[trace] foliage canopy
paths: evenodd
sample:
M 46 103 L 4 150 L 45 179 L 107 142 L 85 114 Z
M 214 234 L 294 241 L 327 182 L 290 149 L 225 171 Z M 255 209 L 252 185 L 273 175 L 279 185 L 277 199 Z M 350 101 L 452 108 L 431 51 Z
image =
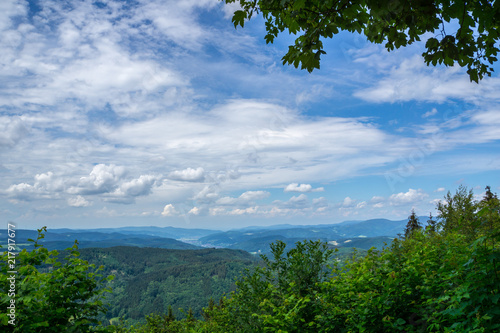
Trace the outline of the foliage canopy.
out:
M 499 50 L 500 28 L 500 3 L 496 1 L 457 1 L 441 0 L 435 1 L 427 0 L 417 1 L 395 0 L 223 0 L 227 3 L 239 2 L 241 9 L 234 13 L 232 20 L 235 26 L 244 26 L 245 20 L 261 13 L 264 19 L 267 33 L 265 39 L 267 43 L 272 43 L 278 34 L 286 30 L 298 37 L 282 59 L 284 64 L 293 64 L 309 71 L 320 67 L 320 56 L 325 53 L 322 40 L 344 31 L 354 32 L 364 35 L 370 42 L 383 43 L 389 51 L 426 39 L 430 33 L 435 36 L 427 39 L 423 56 L 427 65 L 443 64 L 449 66 L 456 64 L 466 68 L 471 81 L 477 82 L 486 75 L 490 76 L 493 71 L 492 64 L 497 61 L 496 57 Z
M 16 312 L 14 324 L 8 323 L 10 319 L 5 311 L 0 312 L 0 323 L 3 332 L 89 332 L 105 330 L 99 327 L 100 323 L 96 318 L 100 313 L 107 311 L 103 302 L 104 294 L 112 290 L 101 287 L 106 280 L 110 281 L 114 277 L 103 278 L 100 273 L 102 267 L 98 268 L 84 260 L 80 259 L 76 240 L 73 247 L 69 249 L 67 256 L 60 261 L 58 257 L 59 253 L 55 250 L 49 251 L 38 243 L 46 231 L 46 226 L 38 230 L 38 238 L 34 240 L 27 240 L 34 243 L 34 249 L 30 251 L 24 249 L 16 255 L 15 294 L 14 298 L 3 292 L 10 289 L 7 277 L 11 276 L 7 251 L 1 255 L 0 269 L 1 273 L 0 286 L 2 290 L 0 304 L 3 310 L 15 299 Z

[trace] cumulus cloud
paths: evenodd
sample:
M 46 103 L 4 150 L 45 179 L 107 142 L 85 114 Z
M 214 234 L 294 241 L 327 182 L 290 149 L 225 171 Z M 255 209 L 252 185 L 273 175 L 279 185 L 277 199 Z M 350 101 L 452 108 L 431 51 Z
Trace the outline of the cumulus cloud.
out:
M 214 186 L 207 185 L 194 196 L 193 199 L 194 200 L 200 203 L 209 203 L 213 202 L 219 198 L 219 196 L 218 189 Z
M 27 183 L 23 183 L 12 185 L 5 191 L 9 197 L 21 200 L 28 201 L 37 198 L 57 198 L 61 192 L 63 192 L 65 188 L 64 180 L 60 177 L 55 176 L 53 172 L 44 173 L 35 175 L 33 185 Z
M 76 207 L 86 207 L 90 205 L 90 202 L 88 201 L 83 197 L 79 195 L 77 196 L 68 198 L 67 202 L 69 206 Z
M 103 198 L 105 201 L 117 203 L 128 204 L 134 203 L 136 197 L 150 195 L 152 192 L 152 188 L 157 184 L 161 177 L 156 175 L 142 175 L 138 178 L 128 181 L 122 182 L 117 189 L 112 192 L 107 193 L 103 194 Z
M 427 193 L 421 189 L 416 190 L 414 189 L 409 189 L 408 192 L 402 192 L 395 194 L 391 195 L 388 200 L 390 204 L 391 205 L 395 206 L 408 205 L 414 204 L 420 202 L 428 197 Z
M 328 200 L 324 197 L 318 197 L 320 198 L 315 198 L 312 200 L 312 204 L 315 206 L 320 207 L 328 206 Z
M 181 181 L 196 182 L 202 182 L 205 178 L 205 172 L 203 168 L 199 167 L 195 169 L 189 168 L 182 170 L 177 170 L 170 173 L 168 177 L 169 179 Z
M 372 203 L 377 203 L 381 202 L 385 200 L 385 198 L 381 196 L 373 196 L 370 201 Z
M 270 193 L 266 191 L 248 191 L 243 193 L 238 197 L 236 198 L 232 197 L 228 197 L 228 196 L 220 198 L 216 201 L 216 204 L 221 205 L 246 205 L 254 202 L 258 200 L 264 199 L 270 196 Z
M 68 194 L 77 196 L 71 196 L 67 198 L 68 206 L 79 207 L 88 206 L 89 202 L 82 195 L 89 195 L 100 196 L 105 201 L 120 203 L 134 203 L 135 197 L 142 196 L 146 196 L 151 194 L 153 186 L 162 178 L 157 175 L 142 175 L 135 179 L 127 180 L 125 177 L 127 174 L 124 167 L 113 165 L 98 164 L 94 166 L 89 175 L 75 179 L 69 175 L 55 175 L 52 171 L 35 175 L 33 184 L 23 183 L 12 185 L 5 191 L 8 197 L 20 200 L 28 201 L 38 198 L 45 198 L 58 199 Z
M 130 181 L 123 183 L 120 187 L 120 193 L 123 193 L 123 195 L 136 197 L 137 196 L 144 196 L 150 194 L 153 186 L 159 178 L 158 176 L 150 175 L 141 175 L 138 179 L 134 179 Z
M 37 189 L 33 186 L 29 184 L 25 183 L 21 183 L 19 184 L 11 185 L 5 192 L 9 197 L 14 198 L 19 200 L 23 200 L 27 201 L 33 199 L 38 193 Z
M 243 215 L 247 214 L 251 215 L 252 214 L 256 214 L 258 211 L 258 207 L 246 207 L 248 208 L 240 209 L 239 208 L 231 210 L 226 213 L 229 215 Z
M 166 217 L 175 216 L 179 215 L 179 213 L 172 204 L 166 204 L 161 214 L 162 216 Z
M 447 202 L 446 200 L 442 199 L 434 199 L 430 201 L 429 202 L 429 203 L 435 205 L 433 206 L 437 206 L 439 204 L 443 204 L 444 206 Z
M 356 201 L 356 200 L 349 198 L 351 197 L 347 197 L 343 200 L 342 205 L 342 206 L 347 208 L 352 207 L 355 205 Z
M 197 207 L 193 207 L 188 213 L 188 214 L 195 215 L 199 215 L 201 213 L 201 209 L 200 209 Z
M 122 181 L 126 173 L 125 168 L 121 166 L 117 166 L 113 164 L 107 165 L 103 164 L 99 164 L 94 166 L 92 170 L 88 176 L 81 177 L 77 186 L 74 186 L 68 189 L 68 193 L 91 195 L 112 192 L 116 190 L 120 181 Z
M 307 195 L 303 194 L 301 194 L 297 196 L 293 196 L 288 200 L 284 202 L 280 200 L 276 200 L 272 203 L 275 205 L 279 208 L 297 209 L 301 209 L 305 208 L 309 206 L 309 201 Z
M 209 215 L 213 216 L 222 215 L 227 215 L 227 210 L 225 208 L 221 207 L 210 207 L 209 210 Z
M 320 187 L 315 189 L 309 184 L 305 184 L 291 183 L 285 187 L 284 192 L 300 192 L 304 193 L 311 192 L 319 192 L 324 191 L 324 187 Z

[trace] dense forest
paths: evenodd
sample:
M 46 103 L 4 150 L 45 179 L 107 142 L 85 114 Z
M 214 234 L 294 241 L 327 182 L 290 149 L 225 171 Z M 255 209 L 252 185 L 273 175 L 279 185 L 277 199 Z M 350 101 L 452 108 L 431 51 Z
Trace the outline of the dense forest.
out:
M 15 313 L 1 312 L 0 320 L 6 332 L 211 332 L 500 332 L 500 201 L 488 186 L 483 200 L 475 201 L 472 191 L 461 186 L 453 196 L 450 192 L 437 207 L 439 213 L 435 220 L 431 215 L 424 228 L 414 212 L 410 215 L 405 231 L 384 249 L 374 249 L 339 258 L 337 250 L 327 243 L 312 240 L 298 241 L 292 249 L 280 240 L 271 245 L 271 255 L 262 255 L 259 263 L 243 251 L 206 249 L 177 251 L 158 249 L 119 248 L 78 250 L 77 245 L 67 252 L 50 251 L 38 243 L 44 237 L 42 228 L 32 251 L 23 250 L 16 256 L 18 271 L 16 277 L 15 298 L 11 298 L 2 291 L 12 288 L 8 273 L 8 251 L 2 257 L 1 304 L 5 310 L 15 300 Z M 187 308 L 181 316 L 170 306 L 169 287 L 186 291 L 186 298 L 199 303 L 197 310 Z M 107 321 L 125 314 L 115 304 L 136 310 L 135 317 L 148 313 L 142 322 Z M 119 256 L 140 259 L 125 265 Z M 238 277 L 235 287 L 224 279 L 230 277 Z M 219 298 L 209 298 L 214 293 L 230 292 Z M 171 285 L 154 283 L 159 280 L 170 281 Z M 249 268 L 238 276 L 238 269 Z M 200 318 L 195 314 L 202 307 Z M 171 251 L 167 257 L 161 251 Z M 191 283 L 182 284 L 192 277 Z
M 97 248 L 80 250 L 80 257 L 85 260 L 98 266 L 103 266 L 102 274 L 105 276 L 114 275 L 114 280 L 108 283 L 114 292 L 105 298 L 110 305 L 105 318 L 114 322 L 119 318 L 124 318 L 134 322 L 152 313 L 167 313 L 169 305 L 173 310 L 173 314 L 178 317 L 185 316 L 178 309 L 190 309 L 197 317 L 201 317 L 202 309 L 208 303 L 210 298 L 218 299 L 235 288 L 234 282 L 244 268 L 256 264 L 257 258 L 244 251 L 223 249 L 181 250 L 173 250 L 154 248 L 114 247 L 106 249 Z

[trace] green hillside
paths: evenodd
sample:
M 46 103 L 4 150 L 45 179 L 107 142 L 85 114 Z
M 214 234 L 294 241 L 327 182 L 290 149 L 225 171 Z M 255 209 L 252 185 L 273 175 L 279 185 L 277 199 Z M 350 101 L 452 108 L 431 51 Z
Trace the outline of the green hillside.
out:
M 39 241 L 49 250 L 63 250 L 71 247 L 76 239 L 78 240 L 79 248 L 84 248 L 97 247 L 104 248 L 118 246 L 126 246 L 149 247 L 172 249 L 200 249 L 201 247 L 183 242 L 172 238 L 161 237 L 138 233 L 100 232 L 89 230 L 84 230 L 56 229 L 57 231 L 50 231 L 46 232 L 45 237 Z M 20 229 L 16 231 L 16 241 L 18 246 L 29 249 L 32 248 L 32 244 L 26 240 L 37 238 L 37 231 Z M 7 241 L 7 237 L 1 237 L 6 236 L 7 230 L 0 230 L 0 245 L 5 246 Z
M 105 318 L 110 319 L 120 317 L 133 320 L 143 319 L 149 313 L 166 313 L 169 305 L 173 307 L 173 313 L 177 316 L 183 316 L 179 308 L 187 310 L 191 308 L 196 316 L 201 317 L 201 308 L 207 305 L 210 298 L 217 300 L 227 293 L 235 288 L 234 282 L 244 268 L 248 268 L 255 264 L 257 259 L 248 253 L 240 250 L 218 249 L 186 250 L 171 250 L 167 249 L 127 247 L 120 246 L 109 248 L 89 248 L 80 250 L 81 258 L 95 264 L 104 266 L 103 275 L 114 275 L 115 279 L 109 284 L 113 289 L 113 293 L 107 297 L 111 306 Z

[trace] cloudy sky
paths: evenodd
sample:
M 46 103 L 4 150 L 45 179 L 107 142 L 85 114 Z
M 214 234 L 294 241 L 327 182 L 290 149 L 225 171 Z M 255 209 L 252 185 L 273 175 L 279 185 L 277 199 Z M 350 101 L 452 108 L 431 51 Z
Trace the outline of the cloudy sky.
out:
M 235 29 L 231 23 L 232 8 L 216 0 L 54 1 L 0 1 L 0 214 L 2 222 L 13 221 L 21 228 L 79 228 L 146 225 L 229 229 L 251 225 L 328 223 L 375 218 L 404 219 L 413 207 L 419 215 L 435 214 L 435 204 L 449 191 L 454 192 L 460 184 L 470 187 L 480 198 L 487 184 L 500 193 L 500 79 L 496 73 L 479 84 L 471 83 L 462 68 L 427 67 L 420 56 L 423 44 L 389 53 L 381 46 L 368 43 L 360 36 L 344 33 L 327 42 L 320 70 L 311 74 L 281 64 L 281 59 L 294 37 L 284 33 L 273 45 L 265 45 L 263 20 L 255 18 L 243 29 Z

